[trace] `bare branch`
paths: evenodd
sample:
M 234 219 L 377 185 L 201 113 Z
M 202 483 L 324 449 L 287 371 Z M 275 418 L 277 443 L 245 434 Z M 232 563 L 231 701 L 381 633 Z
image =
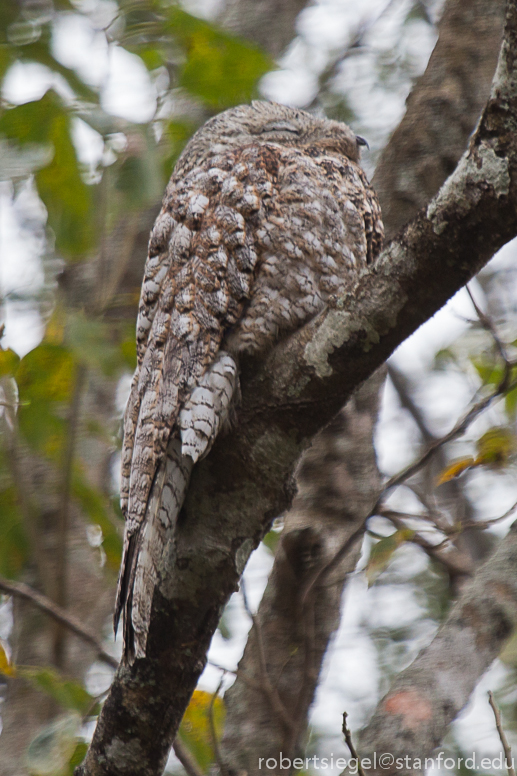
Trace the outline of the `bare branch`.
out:
M 442 740 L 450 723 L 466 704 L 479 678 L 497 655 L 517 624 L 517 523 L 514 523 L 507 537 L 501 541 L 492 556 L 477 569 L 471 581 L 466 582 L 460 597 L 430 645 L 422 651 L 413 663 L 397 677 L 385 698 L 380 702 L 370 722 L 360 736 L 360 749 L 363 761 L 368 757 L 373 763 L 373 752 L 391 753 L 394 763 L 397 757 L 408 757 L 410 763 L 420 759 L 421 763 Z M 371 775 L 396 773 L 394 764 L 392 769 L 372 768 Z M 408 768 L 415 772 L 418 767 Z
M 244 579 L 241 579 L 240 586 L 246 612 L 252 621 L 256 631 L 256 635 L 260 665 L 260 678 L 263 683 L 264 689 L 270 701 L 272 707 L 278 719 L 288 730 L 293 728 L 293 722 L 289 716 L 286 709 L 281 700 L 276 689 L 271 683 L 268 671 L 263 637 L 260 623 L 249 607 L 245 589 Z
M 188 776 L 205 776 L 204 773 L 191 756 L 187 748 L 179 738 L 178 736 L 173 743 L 173 749 L 176 756 L 184 768 Z
M 216 762 L 223 776 L 228 776 L 222 759 L 214 718 L 214 707 L 215 701 L 218 696 L 224 680 L 224 674 L 223 674 L 216 690 L 213 694 L 211 698 L 208 710 L 208 715 L 213 749 Z
M 515 770 L 513 766 L 513 760 L 510 746 L 507 740 L 502 724 L 500 712 L 495 702 L 493 694 L 490 690 L 488 694 L 489 699 L 489 703 L 493 710 L 497 730 L 504 750 L 507 769 L 509 776 L 516 776 Z
M 361 762 L 352 739 L 351 733 L 347 725 L 347 720 L 348 714 L 344 711 L 343 716 L 342 731 L 347 745 L 352 756 L 357 764 L 357 771 L 360 776 L 364 776 L 364 772 L 362 767 Z
M 83 625 L 71 614 L 42 594 L 23 583 L 10 580 L 0 577 L 0 589 L 6 593 L 25 599 L 50 616 L 57 622 L 88 643 L 95 649 L 98 658 L 115 669 L 118 665 L 118 660 L 105 651 L 95 634 Z
M 500 385 L 504 387 L 509 385 L 511 377 L 511 372 L 514 365 L 511 361 L 505 345 L 500 338 L 496 329 L 490 317 L 486 316 L 476 303 L 471 290 L 467 284 L 466 289 L 481 324 L 491 336 L 502 360 L 504 365 L 504 375 Z
M 453 548 L 451 552 L 442 552 L 441 550 L 450 543 L 449 538 L 437 544 L 434 544 L 423 537 L 420 533 L 416 532 L 410 540 L 409 540 L 423 549 L 431 559 L 438 561 L 448 572 L 452 578 L 459 576 L 469 575 L 472 571 L 471 564 L 467 562 L 464 555 Z M 381 509 L 380 514 L 390 520 L 397 529 L 402 529 L 406 527 L 404 520 L 396 512 L 386 509 Z

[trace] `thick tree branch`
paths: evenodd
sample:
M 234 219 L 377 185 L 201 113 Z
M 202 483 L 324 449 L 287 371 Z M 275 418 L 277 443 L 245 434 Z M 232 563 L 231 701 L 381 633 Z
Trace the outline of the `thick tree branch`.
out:
M 397 345 L 444 304 L 504 244 L 517 234 L 517 83 L 513 52 L 517 51 L 517 0 L 509 0 L 505 38 L 491 97 L 466 155 L 434 201 L 389 245 L 373 268 L 362 276 L 355 291 L 272 352 L 265 363 L 248 361 L 242 365 L 243 397 L 235 432 L 217 442 L 210 456 L 195 469 L 170 558 L 171 574 L 154 593 L 147 659 L 119 668 L 80 774 L 160 774 L 189 699 L 205 662 L 208 647 L 223 605 L 236 587 L 245 562 L 272 520 L 288 504 L 291 494 L 288 483 L 293 464 L 316 431 L 334 416 L 354 389 L 385 360 Z
M 227 710 L 223 747 L 226 771 L 233 773 L 245 771 L 250 775 L 266 770 L 263 764 L 269 758 L 292 757 L 303 748 L 309 708 L 316 689 L 323 659 L 329 640 L 339 624 L 342 593 L 348 573 L 354 569 L 360 549 L 360 542 L 357 538 L 352 549 L 331 574 L 303 596 L 311 579 L 334 555 L 337 549 L 352 536 L 375 500 L 380 485 L 372 439 L 377 415 L 378 395 L 384 376 L 383 369 L 357 392 L 347 405 L 325 429 L 319 433 L 301 460 L 297 473 L 298 492 L 286 517 L 282 536 L 271 575 L 252 628 L 235 683 L 225 696 Z M 267 683 L 273 686 L 281 701 L 284 714 L 278 714 L 272 698 L 260 689 Z M 254 691 L 244 681 L 249 677 L 260 687 Z
M 407 111 L 381 156 L 372 181 L 380 200 L 387 237 L 390 238 L 422 208 L 428 203 L 457 164 L 489 93 L 500 46 L 505 4 L 497 0 L 490 2 L 483 0 L 447 0 L 438 27 L 439 37 L 425 72 L 418 81 L 407 101 Z
M 479 678 L 498 654 L 517 623 L 517 523 L 514 523 L 507 537 L 501 541 L 496 551 L 477 571 L 472 582 L 466 584 L 462 595 L 433 641 L 417 658 L 412 665 L 398 676 L 386 697 L 379 704 L 369 724 L 362 734 L 358 748 L 363 764 L 367 758 L 373 766 L 375 752 L 377 767 L 368 768 L 368 774 L 416 773 L 422 770 L 423 761 L 442 740 L 448 726 L 466 704 Z M 380 754 L 385 754 L 383 768 L 379 764 Z
M 356 497 L 367 480 L 374 489 L 376 479 L 373 468 L 365 479 L 361 474 L 361 465 L 373 458 L 371 432 L 376 417 L 376 406 L 355 408 L 352 401 L 315 439 L 299 466 L 298 496 L 285 520 L 284 541 L 292 557 L 297 549 L 306 556 L 318 546 L 320 558 L 311 558 L 314 571 L 332 544 L 347 547 L 333 580 L 310 590 L 305 607 L 293 605 L 310 587 L 310 579 L 299 580 L 280 546 L 266 592 L 256 619 L 260 629 L 252 628 L 236 682 L 226 697 L 227 714 L 223 744 L 229 771 L 258 772 L 259 761 L 279 762 L 279 755 L 293 757 L 293 746 L 302 748 L 308 713 L 328 641 L 339 619 L 339 600 L 346 576 L 345 569 L 353 568 L 360 543 L 356 531 L 369 507 Z M 505 3 L 479 0 L 467 3 L 448 0 L 439 26 L 440 36 L 425 74 L 413 90 L 405 118 L 379 164 L 385 179 L 380 185 L 385 204 L 393 200 L 399 207 L 388 208 L 384 218 L 387 232 L 394 233 L 404 203 L 407 220 L 436 193 L 452 166 L 457 163 L 487 97 L 501 39 Z M 263 691 L 249 692 L 249 675 L 262 676 L 257 657 L 257 647 L 265 640 L 269 671 L 287 706 L 292 723 L 288 730 L 274 711 L 274 705 Z M 425 550 L 442 558 L 454 579 L 463 579 L 470 568 L 465 553 L 442 553 L 417 534 Z M 400 202 L 400 180 L 416 180 L 426 166 L 433 166 L 433 173 L 417 191 L 418 200 Z M 316 494 L 309 511 L 300 508 L 300 492 Z M 408 134 L 420 142 L 417 154 L 407 154 Z M 324 80 L 331 77 L 336 65 L 334 61 L 322 76 Z M 433 438 L 417 417 L 426 442 Z M 440 138 L 430 136 L 429 130 L 440 126 Z M 368 380 L 361 392 L 373 393 Z M 448 488 L 459 490 L 456 480 Z M 297 650 L 293 657 L 292 646 L 296 642 Z M 355 40 L 365 32 L 362 27 Z M 370 423 L 364 423 L 370 411 Z

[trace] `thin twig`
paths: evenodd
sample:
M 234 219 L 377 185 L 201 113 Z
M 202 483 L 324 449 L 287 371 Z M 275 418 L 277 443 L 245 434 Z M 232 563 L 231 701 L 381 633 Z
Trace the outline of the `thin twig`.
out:
M 492 708 L 494 714 L 497 730 L 504 750 L 507 769 L 509 776 L 517 776 L 513 764 L 511 748 L 508 742 L 502 725 L 500 712 L 494 700 L 493 694 L 490 690 L 488 693 L 489 703 Z
M 265 689 L 263 685 L 247 676 L 245 673 L 238 669 L 229 669 L 218 664 L 211 660 L 207 660 L 207 664 L 225 673 L 229 673 L 235 676 L 240 679 L 251 688 L 261 692 L 265 692 Z
M 0 590 L 10 595 L 16 596 L 28 601 L 41 610 L 89 644 L 94 648 L 99 659 L 114 668 L 118 667 L 118 661 L 104 650 L 94 633 L 80 623 L 78 619 L 45 596 L 24 583 L 16 582 L 0 577 Z
M 271 683 L 267 667 L 264 644 L 262 637 L 262 633 L 261 626 L 257 618 L 250 609 L 246 593 L 244 579 L 241 579 L 240 586 L 245 609 L 253 624 L 255 630 L 262 681 L 264 686 L 264 690 L 267 694 L 274 711 L 288 730 L 293 730 L 293 723 L 276 689 Z
M 68 550 L 68 542 L 70 518 L 70 503 L 73 465 L 78 427 L 79 423 L 80 404 L 86 373 L 86 367 L 80 363 L 77 367 L 69 411 L 66 443 L 64 447 L 62 467 L 63 475 L 61 489 L 58 522 L 57 563 L 56 574 L 56 603 L 66 609 L 68 588 L 67 581 Z M 65 634 L 61 626 L 58 626 L 54 634 L 53 647 L 55 665 L 59 667 L 64 664 Z
M 328 563 L 317 571 L 308 581 L 301 594 L 300 599 L 303 605 L 314 586 L 334 569 L 346 555 L 357 540 L 362 537 L 366 530 L 366 525 L 369 518 L 379 513 L 382 508 L 382 501 L 388 491 L 402 484 L 416 473 L 425 465 L 435 452 L 445 444 L 451 441 L 467 430 L 471 423 L 495 400 L 503 394 L 517 387 L 517 380 L 508 385 L 505 376 L 494 391 L 472 406 L 448 433 L 442 437 L 435 440 L 422 455 L 419 459 L 388 480 L 384 485 L 374 505 L 353 534 L 348 538 Z
M 212 696 L 208 710 L 208 715 L 214 755 L 220 771 L 223 776 L 227 776 L 227 770 L 223 762 L 220 749 L 215 726 L 214 713 L 213 711 L 215 702 L 224 681 L 224 673 L 215 692 Z
M 317 95 L 308 107 L 309 110 L 318 107 L 322 92 L 327 88 L 329 83 L 335 79 L 343 62 L 364 45 L 364 38 L 375 26 L 398 0 L 388 0 L 387 4 L 378 15 L 372 18 L 361 21 L 353 32 L 345 47 L 335 54 L 334 57 L 320 75 L 318 79 L 319 86 L 317 91 Z
M 353 743 L 351 733 L 347 725 L 347 719 L 348 715 L 346 711 L 343 714 L 343 720 L 342 731 L 347 745 L 349 749 L 352 756 L 356 762 L 357 766 L 357 772 L 360 776 L 364 776 L 364 774 L 358 754 Z
M 187 748 L 180 739 L 178 735 L 173 744 L 173 749 L 176 756 L 189 776 L 204 776 L 204 773 L 197 763 L 191 755 Z
M 517 502 L 515 502 L 504 514 L 498 517 L 482 521 L 473 521 L 466 523 L 461 527 L 466 527 L 470 528 L 477 527 L 483 529 L 489 527 L 502 521 L 506 519 L 511 516 L 513 512 L 517 509 Z
M 430 558 L 436 560 L 445 567 L 451 577 L 471 575 L 471 570 L 464 561 L 462 564 L 463 555 L 458 551 L 447 554 L 440 552 L 450 541 L 449 537 L 437 544 L 430 542 L 417 532 L 408 540 L 422 548 Z M 397 512 L 389 510 L 381 510 L 382 516 L 390 520 L 397 530 L 403 529 L 407 527 L 404 521 Z
M 430 431 L 425 422 L 424 415 L 422 411 L 414 401 L 409 391 L 408 379 L 404 373 L 390 361 L 388 364 L 388 376 L 398 395 L 402 407 L 408 411 L 419 430 L 424 442 L 428 444 L 432 442 L 436 439 L 435 435 Z
M 467 285 L 466 289 L 481 324 L 486 331 L 490 333 L 495 344 L 496 348 L 504 363 L 504 374 L 502 382 L 508 385 L 511 377 L 512 364 L 505 346 L 499 337 L 496 329 L 492 321 L 478 306 L 474 298 L 469 285 Z
M 517 380 L 507 386 L 504 376 L 503 379 L 494 391 L 472 406 L 464 416 L 447 434 L 433 442 L 419 459 L 391 478 L 385 484 L 375 507 L 378 508 L 381 499 L 387 491 L 401 484 L 420 470 L 437 450 L 445 444 L 453 440 L 465 431 L 478 416 L 495 400 L 508 391 L 512 390 L 517 387 Z

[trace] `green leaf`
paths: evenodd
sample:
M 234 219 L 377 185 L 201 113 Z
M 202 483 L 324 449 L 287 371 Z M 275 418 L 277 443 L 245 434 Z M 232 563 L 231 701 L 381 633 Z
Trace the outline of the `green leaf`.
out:
M 281 531 L 275 530 L 271 530 L 266 534 L 262 540 L 264 544 L 270 551 L 274 555 L 276 551 L 279 542 L 282 534 Z
M 389 536 L 381 539 L 372 548 L 366 568 L 366 575 L 368 582 L 368 587 L 371 587 L 376 580 L 387 567 L 394 553 L 401 545 L 410 540 L 414 535 L 416 531 L 406 528 L 398 530 Z
M 512 389 L 514 390 L 508 392 L 505 397 L 505 409 L 510 418 L 514 421 L 517 410 L 517 388 Z
M 17 381 L 20 394 L 21 406 L 18 414 L 20 430 L 32 449 L 36 450 L 55 460 L 61 455 L 66 426 L 64 408 L 69 403 L 76 372 L 76 362 L 72 354 L 61 345 L 44 341 L 22 359 L 17 372 Z
M 156 204 L 162 196 L 164 184 L 164 177 L 156 143 L 149 127 L 146 131 L 137 131 L 128 135 L 129 143 L 135 150 L 124 158 L 114 169 L 116 173 L 115 188 L 124 195 L 124 204 L 126 208 L 139 209 L 148 204 Z
M 264 74 L 275 67 L 273 61 L 259 48 L 248 42 L 231 35 L 173 5 L 165 10 L 167 21 L 165 29 L 172 33 L 185 49 L 187 58 L 180 75 L 180 85 L 191 93 L 200 97 L 210 106 L 218 110 L 243 102 L 249 102 L 256 94 L 257 82 Z
M 167 142 L 169 146 L 169 150 L 164 159 L 162 168 L 166 177 L 168 177 L 178 158 L 190 138 L 197 128 L 193 122 L 187 121 L 179 121 L 175 120 L 167 123 L 164 130 L 162 140 Z
M 126 365 L 118 349 L 111 341 L 111 329 L 109 324 L 99 319 L 89 318 L 81 311 L 70 313 L 67 318 L 66 341 L 78 361 L 82 361 L 93 370 L 99 371 L 108 376 L 112 376 Z
M 47 667 L 18 666 L 18 675 L 24 678 L 34 687 L 51 697 L 65 708 L 76 711 L 81 715 L 98 713 L 98 708 L 94 699 L 79 682 L 64 678 L 51 668 Z
M 81 725 L 81 716 L 77 714 L 70 714 L 60 718 L 43 728 L 30 743 L 25 758 L 27 770 L 33 776 L 67 776 L 70 772 L 70 765 L 78 746 L 77 735 Z
M 14 23 L 19 16 L 20 12 L 20 5 L 14 0 L 4 0 L 0 5 L 0 42 L 2 49 L 7 43 L 7 33 L 10 25 Z
M 21 144 L 48 143 L 53 149 L 52 161 L 36 173 L 35 177 L 39 194 L 48 211 L 48 223 L 55 233 L 57 249 L 67 258 L 76 260 L 82 257 L 94 244 L 95 225 L 93 221 L 93 207 L 92 188 L 86 185 L 82 179 L 76 152 L 71 137 L 71 116 L 54 90 L 49 90 L 41 99 L 8 109 L 0 116 L 0 132 L 8 138 Z
M 65 401 L 69 398 L 73 382 L 75 370 L 75 361 L 70 351 L 61 345 L 43 341 L 40 345 L 31 351 L 21 360 L 17 374 L 17 380 L 21 394 L 32 401 L 42 400 L 48 402 L 60 402 Z
M 126 367 L 133 371 L 135 370 L 137 361 L 136 342 L 134 334 L 132 333 L 130 338 L 123 341 L 120 345 L 120 353 Z
M 8 578 L 14 579 L 20 574 L 29 555 L 29 548 L 18 503 L 15 487 L 12 485 L 0 491 L 0 574 Z M 6 463 L 4 471 L 8 468 Z M 0 460 L 3 465 L 4 461 Z
M 471 361 L 482 381 L 486 385 L 498 385 L 501 381 L 503 377 L 503 368 L 500 366 L 494 366 L 492 362 L 487 361 L 481 357 L 477 356 L 471 359 Z
M 202 770 L 207 772 L 210 765 L 214 760 L 214 755 L 209 721 L 210 707 L 213 698 L 212 694 L 199 690 L 195 690 L 184 716 L 179 731 L 179 735 Z M 223 730 L 225 714 L 225 709 L 223 700 L 217 696 L 214 702 L 212 710 L 216 735 L 219 740 Z
M 477 440 L 476 445 L 478 454 L 476 461 L 476 465 L 487 465 L 494 468 L 499 468 L 504 466 L 515 452 L 516 448 L 516 440 L 514 435 L 510 429 L 505 427 L 494 427 L 490 429 Z
M 74 776 L 74 771 L 76 767 L 82 763 L 86 755 L 88 749 L 88 745 L 83 741 L 79 741 L 76 745 L 75 749 L 70 759 L 68 764 L 69 768 L 68 772 L 69 776 Z
M 6 74 L 14 59 L 14 54 L 12 46 L 2 43 L 0 46 L 0 86 Z M 1 28 L 1 21 L 0 26 Z
M 11 677 L 15 677 L 17 674 L 16 668 L 12 662 L 10 661 L 4 648 L 0 641 L 0 675 Z
M 0 378 L 9 375 L 14 376 L 20 362 L 20 358 L 15 352 L 10 349 L 4 350 L 0 349 Z

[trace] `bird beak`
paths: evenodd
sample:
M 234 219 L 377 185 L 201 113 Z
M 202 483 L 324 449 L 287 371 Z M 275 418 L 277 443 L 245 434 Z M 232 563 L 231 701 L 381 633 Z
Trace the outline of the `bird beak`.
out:
M 366 146 L 369 150 L 369 145 L 368 143 L 363 137 L 356 135 L 356 140 L 358 145 L 361 146 Z

